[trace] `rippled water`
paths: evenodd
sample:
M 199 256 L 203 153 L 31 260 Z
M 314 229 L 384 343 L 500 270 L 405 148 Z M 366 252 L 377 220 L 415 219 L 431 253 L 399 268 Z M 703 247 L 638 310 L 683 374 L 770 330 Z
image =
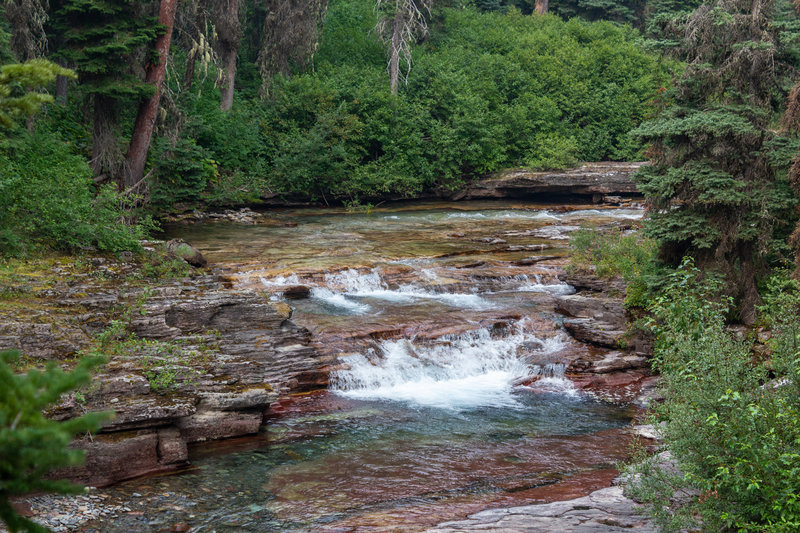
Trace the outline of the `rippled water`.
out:
M 148 515 L 126 517 L 105 531 L 149 531 L 178 522 L 187 522 L 197 531 L 350 531 L 382 526 L 389 530 L 410 531 L 492 505 L 510 505 L 548 499 L 548 489 L 571 478 L 605 472 L 626 455 L 626 444 L 614 430 L 628 424 L 631 412 L 574 395 L 517 388 L 511 395 L 514 404 L 454 409 L 391 401 L 363 401 L 324 394 L 295 398 L 284 413 L 271 420 L 264 442 L 250 450 L 194 459 L 195 469 L 181 475 L 136 481 L 108 490 L 113 494 L 139 492 L 147 509 L 147 497 L 162 503 L 166 492 L 169 505 L 161 504 Z
M 261 291 L 277 302 L 286 287 L 302 284 L 310 288 L 311 298 L 291 302 L 295 321 L 309 328 L 320 351 L 336 357 L 340 366 L 331 376 L 331 391 L 285 398 L 271 406 L 266 433 L 219 454 L 212 444 L 194 448 L 192 469 L 179 475 L 130 482 L 108 490 L 117 497 L 142 494 L 136 504 L 146 512 L 123 517 L 112 527 L 95 525 L 101 531 L 150 531 L 184 521 L 197 531 L 414 531 L 485 508 L 573 497 L 608 483 L 615 463 L 627 455 L 627 441 L 622 430 L 634 414 L 628 407 L 601 403 L 576 392 L 565 376 L 559 353 L 581 348 L 562 331 L 552 297 L 574 290 L 558 278 L 569 235 L 582 225 L 624 224 L 641 217 L 641 210 L 556 209 L 544 206 L 503 203 L 410 205 L 357 214 L 307 210 L 274 212 L 260 226 L 213 223 L 171 228 L 170 232 L 195 244 L 239 286 Z

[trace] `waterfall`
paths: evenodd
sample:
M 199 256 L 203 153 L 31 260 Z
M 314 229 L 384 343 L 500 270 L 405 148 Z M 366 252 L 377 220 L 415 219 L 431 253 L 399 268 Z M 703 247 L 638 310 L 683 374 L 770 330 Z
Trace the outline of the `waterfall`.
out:
M 331 388 L 339 394 L 356 399 L 402 401 L 414 405 L 459 410 L 481 407 L 521 407 L 514 396 L 515 382 L 525 377 L 541 375 L 552 382 L 563 381 L 563 367 L 559 378 L 557 366 L 540 367 L 525 362 L 535 356 L 554 352 L 565 346 L 561 338 L 540 339 L 532 332 L 525 331 L 526 321 L 519 321 L 507 335 L 499 337 L 488 328 L 480 329 L 458 335 L 450 335 L 426 342 L 407 339 L 381 341 L 374 349 L 346 357 L 347 370 L 336 371 L 331 376 Z M 533 354 L 529 353 L 522 357 L 524 351 L 530 351 L 530 346 L 536 346 Z
M 408 303 L 418 300 L 433 300 L 452 307 L 468 309 L 491 309 L 493 305 L 477 294 L 436 292 L 429 289 L 424 289 L 412 284 L 400 285 L 391 290 L 381 276 L 378 269 L 363 273 L 353 269 L 347 269 L 339 272 L 325 274 L 324 281 L 326 287 L 317 287 L 312 290 L 312 296 L 334 307 L 357 314 L 362 314 L 370 309 L 369 305 L 363 303 L 359 299 L 369 298 L 398 303 Z M 431 276 L 436 276 L 431 270 L 422 274 L 428 279 L 433 280 Z
M 515 290 L 522 292 L 542 292 L 557 295 L 566 295 L 575 293 L 575 288 L 566 283 L 559 281 L 557 283 L 549 284 L 542 283 L 541 275 L 535 273 L 533 283 L 526 275 L 521 275 L 520 277 L 524 278 L 524 282 Z

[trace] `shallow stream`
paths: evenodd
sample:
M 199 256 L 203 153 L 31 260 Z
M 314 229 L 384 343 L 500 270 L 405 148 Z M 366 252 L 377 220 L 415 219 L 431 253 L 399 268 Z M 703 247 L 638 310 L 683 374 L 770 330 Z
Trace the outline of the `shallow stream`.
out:
M 463 204 L 414 204 L 359 213 L 311 210 L 278 211 L 255 225 L 209 223 L 171 227 L 169 232 L 194 244 L 239 287 L 257 289 L 279 303 L 287 286 L 309 286 L 310 298 L 290 301 L 294 321 L 310 329 L 319 350 L 335 359 L 329 390 L 285 398 L 272 406 L 264 435 L 192 450 L 192 468 L 179 474 L 131 481 L 103 491 L 130 500 L 132 511 L 103 531 L 159 531 L 183 521 L 196 531 L 415 531 L 486 508 L 576 497 L 610 483 L 615 463 L 627 457 L 626 428 L 635 412 L 630 406 L 604 403 L 577 391 L 564 376 L 564 353 L 591 350 L 566 336 L 553 307 L 553 296 L 573 292 L 560 278 L 570 233 L 585 225 L 628 225 L 643 215 L 638 209 L 559 208 L 541 205 L 487 202 Z

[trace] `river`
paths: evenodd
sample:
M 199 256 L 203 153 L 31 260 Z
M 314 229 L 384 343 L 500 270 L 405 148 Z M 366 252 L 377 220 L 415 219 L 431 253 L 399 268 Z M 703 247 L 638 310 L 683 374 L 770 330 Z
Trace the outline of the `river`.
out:
M 480 202 L 451 204 L 408 204 L 357 212 L 305 209 L 273 211 L 258 224 L 207 223 L 169 227 L 169 233 L 195 244 L 235 287 L 257 289 L 277 303 L 284 302 L 283 290 L 300 284 L 310 290 L 309 298 L 290 300 L 294 321 L 311 330 L 316 347 L 330 358 L 330 389 L 286 397 L 271 406 L 264 434 L 219 445 L 197 445 L 192 451 L 192 467 L 177 474 L 131 481 L 105 490 L 111 497 L 128 501 L 133 510 L 110 526 L 96 522 L 89 528 L 98 531 L 158 531 L 183 522 L 196 532 L 281 531 L 416 531 L 487 508 L 577 497 L 607 484 L 615 474 L 615 464 L 627 457 L 629 444 L 625 429 L 637 411 L 629 405 L 605 402 L 578 391 L 565 375 L 564 353 L 597 350 L 576 342 L 563 331 L 552 298 L 574 290 L 561 280 L 570 234 L 583 226 L 627 225 L 643 216 L 640 209 L 597 209 L 591 206 L 562 207 L 508 202 Z

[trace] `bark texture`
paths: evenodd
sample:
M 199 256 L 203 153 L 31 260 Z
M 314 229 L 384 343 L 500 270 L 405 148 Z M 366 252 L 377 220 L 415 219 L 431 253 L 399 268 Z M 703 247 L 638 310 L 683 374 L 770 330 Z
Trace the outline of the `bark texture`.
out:
M 432 0 L 395 0 L 391 3 L 386 0 L 377 0 L 376 5 L 379 14 L 379 18 L 376 30 L 388 48 L 389 58 L 387 68 L 390 78 L 390 87 L 392 94 L 397 95 L 401 74 L 400 61 L 404 60 L 406 68 L 403 77 L 407 78 L 411 65 L 411 45 L 418 39 L 427 36 L 428 28 L 426 14 L 430 15 Z
M 93 97 L 93 121 L 92 144 L 92 154 L 90 165 L 96 177 L 96 181 L 101 182 L 119 175 L 119 171 L 124 161 L 124 157 L 120 149 L 118 141 L 118 122 L 116 114 L 116 103 L 113 98 L 97 92 Z
M 236 48 L 230 47 L 225 50 L 224 65 L 224 79 L 221 92 L 220 109 L 223 111 L 228 111 L 232 108 L 234 95 L 236 68 L 238 51 L 238 47 Z
M 221 111 L 227 111 L 232 108 L 234 93 L 237 60 L 242 36 L 240 14 L 241 4 L 240 0 L 216 0 L 213 6 L 213 16 L 214 24 L 217 34 L 218 48 L 223 63 L 222 67 L 223 73 L 220 83 L 221 92 L 220 107 Z
M 143 178 L 145 164 L 149 150 L 163 88 L 163 82 L 165 77 L 166 65 L 168 59 L 177 4 L 177 0 L 161 0 L 159 12 L 159 21 L 167 30 L 156 39 L 154 48 L 158 55 L 158 61 L 148 65 L 145 82 L 154 86 L 154 91 L 151 97 L 141 103 L 139 109 L 126 159 L 127 167 L 124 177 L 124 186 L 126 190 L 130 190 L 137 186 Z

